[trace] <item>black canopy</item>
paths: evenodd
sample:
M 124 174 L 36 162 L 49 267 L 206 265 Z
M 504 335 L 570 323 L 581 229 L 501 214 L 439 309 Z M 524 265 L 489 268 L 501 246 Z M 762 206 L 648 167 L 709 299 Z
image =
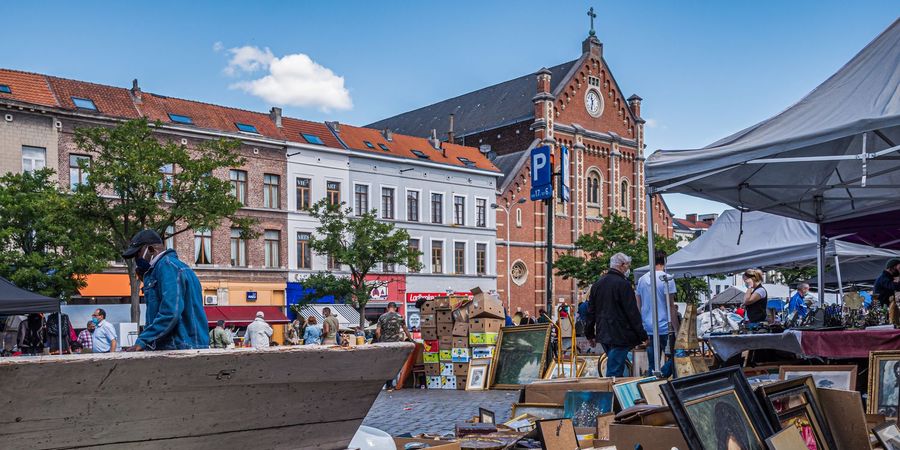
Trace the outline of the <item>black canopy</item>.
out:
M 0 315 L 15 315 L 32 313 L 51 312 L 57 312 L 60 307 L 60 300 L 48 297 L 19 288 L 5 278 L 0 277 Z

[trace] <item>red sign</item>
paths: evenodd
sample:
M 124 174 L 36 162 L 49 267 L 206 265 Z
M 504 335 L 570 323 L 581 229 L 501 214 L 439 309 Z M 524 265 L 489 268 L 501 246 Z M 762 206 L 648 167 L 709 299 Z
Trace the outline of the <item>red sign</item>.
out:
M 369 274 L 366 278 L 367 282 L 377 281 L 382 282 L 382 286 L 373 289 L 371 294 L 370 303 L 376 304 L 379 303 L 387 303 L 392 301 L 398 303 L 398 306 L 402 305 L 406 288 L 406 282 L 405 275 L 399 274 Z
M 415 304 L 419 299 L 432 300 L 437 297 L 447 296 L 448 294 L 447 292 L 429 292 L 425 293 L 406 293 L 406 302 L 411 304 Z M 448 295 L 464 295 L 467 296 L 472 297 L 472 294 L 469 292 L 452 292 L 454 293 Z

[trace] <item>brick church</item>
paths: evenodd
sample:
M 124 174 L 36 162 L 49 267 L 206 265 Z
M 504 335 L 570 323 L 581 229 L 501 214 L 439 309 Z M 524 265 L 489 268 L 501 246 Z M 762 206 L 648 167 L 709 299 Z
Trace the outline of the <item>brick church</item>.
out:
M 370 124 L 371 128 L 390 129 L 398 133 L 421 136 L 434 136 L 446 133 L 447 139 L 463 145 L 480 147 L 504 173 L 497 190 L 497 289 L 504 302 L 510 301 L 511 313 L 521 308 L 534 314 L 546 304 L 545 276 L 546 228 L 545 203 L 530 201 L 529 155 L 531 148 L 550 144 L 558 166 L 560 146 L 566 146 L 570 153 L 569 185 L 571 190 L 571 202 L 554 202 L 554 249 L 557 255 L 573 251 L 573 243 L 579 236 L 601 230 L 606 216 L 616 214 L 628 217 L 640 231 L 645 231 L 648 209 L 644 184 L 644 121 L 641 116 L 641 96 L 625 96 L 603 56 L 603 46 L 592 29 L 577 59 Z M 582 301 L 587 294 L 579 291 L 575 282 L 555 276 L 553 286 L 553 303 Z M 673 233 L 671 214 L 661 198 L 653 201 L 654 225 L 658 234 L 671 237 Z

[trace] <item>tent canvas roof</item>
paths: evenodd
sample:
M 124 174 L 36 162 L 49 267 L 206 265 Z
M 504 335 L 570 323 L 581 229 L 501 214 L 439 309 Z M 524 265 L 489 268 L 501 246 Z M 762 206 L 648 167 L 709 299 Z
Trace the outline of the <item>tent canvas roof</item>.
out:
M 716 295 L 710 300 L 711 304 L 715 306 L 724 305 L 728 306 L 731 305 L 740 305 L 743 301 L 745 292 L 733 286 L 729 286 L 728 288 Z
M 726 210 L 708 230 L 686 246 L 668 257 L 666 267 L 667 272 L 674 277 L 695 276 L 741 272 L 749 268 L 761 268 L 798 267 L 815 265 L 817 249 L 815 224 L 762 212 L 750 212 L 742 214 L 736 210 Z M 891 257 L 900 256 L 899 252 L 840 241 L 829 240 L 826 249 L 826 257 L 832 259 L 837 254 L 842 265 L 855 261 L 874 260 L 883 261 Z M 636 274 L 643 274 L 649 269 L 645 266 L 636 270 Z M 844 281 L 855 281 L 845 277 Z M 877 273 L 870 275 L 874 280 Z
M 55 312 L 59 310 L 60 306 L 60 300 L 48 297 L 19 288 L 7 279 L 0 277 L 0 315 L 12 315 L 47 312 Z
M 900 184 L 900 102 L 900 18 L 833 75 L 802 99 L 777 115 L 700 149 L 662 150 L 651 155 L 646 164 L 646 178 L 652 192 L 683 193 L 722 202 L 747 210 L 765 211 L 818 223 L 824 223 L 896 209 L 896 191 Z

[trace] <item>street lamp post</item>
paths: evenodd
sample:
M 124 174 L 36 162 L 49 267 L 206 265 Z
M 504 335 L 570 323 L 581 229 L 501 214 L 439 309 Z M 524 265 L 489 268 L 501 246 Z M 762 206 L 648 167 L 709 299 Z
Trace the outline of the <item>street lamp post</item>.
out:
M 506 286 L 507 302 L 507 314 L 511 314 L 511 275 L 510 252 L 510 208 L 494 203 L 490 205 L 493 209 L 500 209 L 504 211 L 506 215 L 506 220 L 505 224 L 506 232 L 506 263 L 507 267 L 506 274 L 506 280 L 507 288 Z M 513 204 L 522 204 L 526 202 L 525 198 L 520 198 Z

